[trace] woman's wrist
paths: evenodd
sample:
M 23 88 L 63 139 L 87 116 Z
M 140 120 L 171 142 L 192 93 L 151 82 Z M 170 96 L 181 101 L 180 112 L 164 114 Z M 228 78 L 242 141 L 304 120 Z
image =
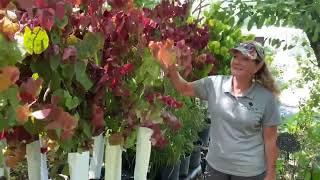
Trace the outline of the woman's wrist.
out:
M 177 70 L 176 65 L 172 65 L 168 66 L 168 68 L 166 70 L 166 72 L 167 76 L 171 76 L 172 74 L 177 73 Z

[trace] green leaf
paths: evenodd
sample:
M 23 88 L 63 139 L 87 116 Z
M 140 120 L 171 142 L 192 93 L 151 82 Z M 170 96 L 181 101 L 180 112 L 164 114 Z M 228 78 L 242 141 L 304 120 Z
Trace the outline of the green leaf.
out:
M 137 73 L 136 80 L 138 83 L 143 83 L 145 87 L 146 86 L 153 86 L 153 85 L 158 78 L 159 80 L 160 74 L 160 70 L 161 70 L 159 65 L 154 58 L 149 50 L 150 49 L 146 49 L 142 58 L 142 62 L 143 61 L 139 69 L 137 69 Z
M 61 39 L 60 38 L 62 34 L 61 30 L 57 29 L 52 29 L 54 30 L 51 30 L 50 34 L 50 38 L 53 44 L 60 44 Z
M 77 97 L 73 97 L 69 95 L 68 99 L 67 97 L 66 100 L 65 104 L 68 109 L 71 110 L 77 107 L 80 103 L 79 99 Z
M 77 50 L 77 55 L 80 60 L 85 59 L 92 58 L 97 62 L 99 61 L 97 53 L 103 48 L 104 44 L 104 36 L 100 33 L 96 33 L 88 32 L 84 37 L 84 39 L 83 40 L 78 42 L 75 46 Z
M 34 60 L 30 65 L 30 67 L 33 73 L 38 73 L 40 77 L 41 77 L 45 80 L 43 81 L 49 82 L 51 80 L 52 76 L 52 71 L 50 67 L 50 61 L 48 60 L 38 60 L 40 61 Z
M 235 22 L 235 19 L 232 15 L 232 17 L 230 17 L 229 21 L 229 25 L 234 26 Z
M 7 125 L 7 121 L 8 120 L 4 119 L 4 116 L 0 110 L 0 131 L 1 131 L 6 128 L 7 128 L 8 124 Z
M 46 125 L 44 121 L 27 121 L 24 125 L 25 129 L 30 133 L 33 135 L 37 135 L 41 133 L 43 130 L 45 126 Z
M 61 63 L 62 75 L 67 81 L 72 81 L 73 78 L 75 74 L 75 66 L 72 64 L 64 64 L 62 65 Z
M 130 135 L 126 140 L 124 144 L 125 148 L 128 149 L 134 147 L 135 143 L 136 143 L 137 135 L 137 131 L 135 128 Z
M 7 119 L 8 126 L 13 127 L 15 124 L 16 126 L 16 115 L 15 108 L 18 106 L 11 106 L 13 105 L 9 106 L 7 114 L 8 120 Z
M 10 105 L 14 107 L 18 107 L 19 103 L 19 101 L 17 97 L 17 96 L 19 92 L 18 88 L 16 87 L 9 87 L 11 88 L 7 89 L 5 93 L 7 98 L 8 98 Z
M 257 28 L 259 29 L 263 27 L 261 26 L 263 26 L 265 21 L 265 17 L 263 16 L 259 17 L 259 18 L 257 22 Z
M 33 53 L 36 54 L 40 54 L 48 48 L 49 44 L 49 38 L 45 30 L 40 27 L 35 27 L 33 30 L 33 31 L 28 27 L 25 28 L 24 37 L 24 45 L 28 53 L 32 55 Z
M 62 129 L 60 128 L 59 128 L 55 129 L 55 131 L 56 133 L 58 138 L 62 137 L 61 136 Z
M 66 16 L 65 15 L 61 21 L 59 18 L 55 17 L 55 23 L 57 26 L 58 27 L 61 29 L 64 29 L 67 24 L 68 26 L 68 17 Z
M 0 32 L 0 67 L 3 67 L 9 65 L 15 65 L 15 64 L 23 59 L 23 56 L 21 52 L 18 47 L 18 45 L 16 42 L 12 42 L 8 41 Z
M 305 174 L 304 180 L 311 180 L 311 173 L 308 169 L 308 173 L 307 171 Z
M 312 178 L 316 180 L 316 179 L 320 179 L 320 164 L 316 164 L 316 162 L 313 166 L 312 171 Z
M 314 33 L 312 37 L 312 42 L 317 42 L 319 37 L 320 30 L 320 26 L 317 25 L 314 31 Z
M 152 9 L 159 3 L 159 0 L 134 0 L 135 5 L 138 7 L 143 7 L 147 8 Z
M 76 64 L 76 70 L 75 68 L 76 72 L 75 71 L 76 75 L 76 80 L 83 86 L 86 91 L 88 91 L 93 85 L 92 81 L 89 78 L 86 72 L 86 64 L 84 62 L 80 61 L 79 60 Z
M 59 88 L 60 88 L 61 84 L 61 78 L 58 72 L 54 71 L 53 71 L 51 75 L 50 83 L 51 81 L 50 88 L 53 92 L 54 91 Z
M 247 29 L 249 32 L 252 28 L 255 22 L 255 18 L 253 16 L 249 21 L 247 27 Z
M 83 130 L 84 134 L 88 137 L 92 137 L 91 129 L 90 125 L 86 122 L 83 122 Z
M 51 57 L 50 55 L 50 66 L 52 70 L 56 70 L 58 67 L 61 61 L 61 60 L 60 56 L 56 55 L 52 55 Z
M 5 97 L 5 93 L 0 93 L 0 111 L 4 109 L 8 104 L 8 101 L 6 95 Z

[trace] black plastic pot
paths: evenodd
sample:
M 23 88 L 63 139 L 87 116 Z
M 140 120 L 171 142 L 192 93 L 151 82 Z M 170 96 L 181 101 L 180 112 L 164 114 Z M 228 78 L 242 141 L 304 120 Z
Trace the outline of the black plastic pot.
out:
M 211 124 L 211 120 L 210 118 L 206 118 L 205 120 L 206 124 L 206 126 L 203 130 L 198 133 L 199 139 L 202 143 L 204 145 L 208 145 L 209 141 L 210 129 Z
M 168 167 L 163 168 L 161 172 L 161 180 L 179 180 L 179 176 L 180 168 L 181 161 L 178 161 L 176 164 L 176 165 Z
M 180 170 L 179 176 L 181 177 L 185 177 L 188 176 L 189 171 L 190 159 L 191 155 L 189 155 L 185 156 L 185 157 L 181 159 Z
M 194 148 L 193 152 L 191 154 L 190 158 L 190 162 L 189 169 L 193 169 L 197 168 L 200 164 L 201 160 L 201 141 L 197 141 Z

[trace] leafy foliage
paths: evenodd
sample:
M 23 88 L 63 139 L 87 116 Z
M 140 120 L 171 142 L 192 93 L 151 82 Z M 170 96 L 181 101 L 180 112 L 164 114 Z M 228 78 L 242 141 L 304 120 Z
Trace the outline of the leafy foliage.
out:
M 204 61 L 207 63 L 211 63 L 214 67 L 210 70 L 210 74 L 230 74 L 229 64 L 232 58 L 229 52 L 229 49 L 234 47 L 237 44 L 244 41 L 249 41 L 254 39 L 254 35 L 245 36 L 243 35 L 239 26 L 236 26 L 234 17 L 227 11 L 223 11 L 220 3 L 215 3 L 210 6 L 209 10 L 204 12 L 204 23 L 207 24 L 210 30 L 210 39 L 207 48 L 210 53 L 214 55 L 213 57 L 209 54 L 206 55 L 207 60 L 203 60 L 203 58 L 199 57 L 199 61 Z M 197 70 L 204 69 L 203 67 L 200 69 L 199 64 Z
M 269 0 L 265 1 L 258 1 L 255 3 L 248 3 L 244 1 L 234 1 L 229 3 L 229 5 L 224 10 L 239 17 L 238 25 L 242 25 L 245 19 L 249 19 L 247 26 L 249 30 L 255 25 L 260 29 L 263 25 L 267 25 L 286 26 L 293 27 L 301 29 L 307 34 L 311 46 L 315 53 L 316 57 L 315 63 L 320 67 L 320 58 L 319 43 L 318 45 L 319 38 L 320 26 L 318 25 L 319 19 L 319 13 L 318 2 L 314 1 L 305 1 L 301 0 L 292 2 L 288 1 L 274 1 Z
M 1 16 L 0 31 L 0 40 L 7 48 L 1 48 L 0 75 L 0 130 L 7 133 L 5 137 L 8 141 L 9 149 L 14 149 L 8 154 L 15 154 L 14 159 L 6 155 L 11 167 L 16 166 L 25 157 L 25 144 L 37 139 L 40 135 L 60 145 L 50 150 L 64 157 L 67 152 L 90 149 L 91 136 L 103 133 L 109 133 L 109 138 L 113 144 L 122 144 L 126 142 L 125 147 L 134 148 L 134 141 L 136 134 L 136 128 L 140 126 L 151 127 L 154 131 L 152 138 L 152 144 L 160 151 L 166 148 L 172 152 L 177 152 L 176 160 L 185 151 L 182 145 L 191 141 L 186 137 L 194 134 L 178 134 L 183 128 L 183 124 L 176 109 L 183 109 L 185 117 L 189 112 L 190 102 L 186 99 L 182 101 L 189 102 L 189 107 L 185 107 L 183 102 L 166 93 L 164 85 L 164 77 L 159 65 L 155 60 L 148 47 L 150 41 L 161 41 L 171 38 L 179 53 L 177 60 L 187 78 L 200 78 L 193 72 L 194 56 L 198 56 L 207 45 L 209 37 L 208 28 L 199 26 L 194 23 L 188 23 L 190 3 L 182 3 L 170 1 L 163 1 L 159 4 L 128 0 L 118 1 L 84 1 L 54 0 L 50 1 L 34 0 L 18 1 L 1 1 L 1 9 L 13 8 L 17 18 L 13 20 L 6 16 Z M 17 137 L 24 139 L 23 143 L 17 143 Z M 57 174 L 56 168 L 52 168 L 53 174 Z M 182 144 L 173 148 L 171 144 Z M 197 113 L 196 107 L 192 113 Z M 59 161 L 57 156 L 54 162 Z M 154 9 L 149 9 L 155 5 Z

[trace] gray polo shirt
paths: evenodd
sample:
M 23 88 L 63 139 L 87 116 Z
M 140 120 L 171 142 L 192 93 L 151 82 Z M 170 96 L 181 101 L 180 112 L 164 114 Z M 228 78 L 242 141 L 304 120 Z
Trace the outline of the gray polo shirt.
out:
M 209 150 L 206 159 L 210 166 L 219 171 L 229 174 L 239 176 L 255 176 L 264 172 L 266 169 L 262 126 L 274 126 L 280 124 L 280 115 L 277 101 L 273 94 L 261 85 L 257 83 L 253 84 L 244 95 L 240 97 L 236 97 L 232 95 L 232 76 L 210 76 L 199 80 L 192 83 L 198 97 L 208 101 L 208 110 L 212 119 L 212 123 L 210 133 L 211 140 L 209 146 Z

